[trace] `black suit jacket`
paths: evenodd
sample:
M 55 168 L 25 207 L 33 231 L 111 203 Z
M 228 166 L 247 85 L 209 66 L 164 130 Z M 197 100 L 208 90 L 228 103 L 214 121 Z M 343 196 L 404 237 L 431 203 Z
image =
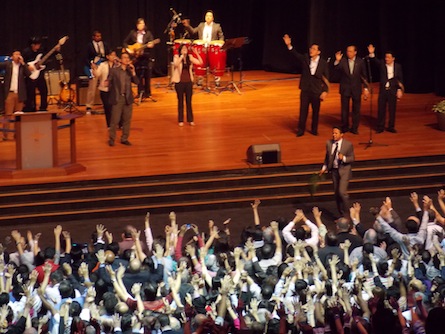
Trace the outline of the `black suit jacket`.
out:
M 301 63 L 302 67 L 302 71 L 301 75 L 299 88 L 303 91 L 315 94 L 320 94 L 323 92 L 328 92 L 329 88 L 329 84 L 328 79 L 329 76 L 328 65 L 326 61 L 320 57 L 317 68 L 314 75 L 311 74 L 310 69 L 310 58 L 308 54 L 304 55 L 299 53 L 293 48 L 291 52 Z
M 398 63 L 394 63 L 394 77 L 388 80 L 387 68 L 384 60 L 382 60 L 375 58 L 370 58 L 377 64 L 379 68 L 380 80 L 380 92 L 386 91 L 386 83 L 389 82 L 389 89 L 391 93 L 395 95 L 398 89 L 404 91 L 403 78 L 402 66 Z
M 132 45 L 136 43 L 137 43 L 137 37 L 138 33 L 137 30 L 131 30 L 130 32 L 124 40 L 123 43 L 123 47 L 125 48 L 129 46 L 127 45 Z M 141 44 L 145 44 L 154 40 L 153 34 L 149 31 L 147 30 L 143 37 L 143 43 Z
M 100 58 L 105 59 L 104 57 L 97 53 L 95 47 L 93 43 L 93 41 L 90 41 L 87 46 L 86 49 L 87 49 L 87 53 L 83 64 L 89 67 L 90 66 L 90 62 L 96 58 L 96 57 L 100 57 Z M 109 47 L 107 43 L 103 42 L 105 55 L 106 55 L 108 50 L 109 50 Z
M 338 153 L 343 154 L 346 158 L 346 162 L 339 161 L 338 167 L 340 176 L 346 176 L 351 174 L 351 165 L 355 160 L 355 156 L 353 146 L 351 142 L 343 138 L 341 146 Z M 331 155 L 333 144 L 334 146 L 334 140 L 327 140 L 326 147 L 326 154 L 325 156 L 324 165 L 328 167 L 333 165 L 333 160 L 334 158 L 332 154 Z
M 118 104 L 118 99 L 121 94 L 121 83 L 119 79 L 119 75 L 118 71 L 122 71 L 124 70 L 120 67 L 116 68 L 111 68 L 109 74 L 108 78 L 109 82 L 109 103 L 113 105 Z M 127 82 L 125 94 L 126 102 L 127 105 L 133 104 L 134 100 L 133 94 L 131 88 L 131 82 L 138 84 L 139 80 L 137 76 L 132 76 L 130 71 L 127 67 L 126 74 L 126 78 Z
M 366 70 L 366 64 L 362 58 L 356 57 L 354 63 L 354 67 L 353 72 L 351 75 L 348 60 L 347 58 L 342 58 L 338 64 L 333 67 L 337 71 L 340 76 L 340 94 L 347 96 L 360 96 L 362 91 L 362 83 L 367 89 L 368 87 L 367 77 Z
M 218 23 L 213 22 L 211 40 L 224 40 L 224 35 L 220 24 Z M 204 39 L 203 33 L 206 22 L 202 22 L 195 28 L 194 28 L 190 26 L 184 28 L 192 35 L 197 33 L 200 40 Z
M 30 72 L 27 65 L 20 65 L 19 69 L 18 84 L 18 93 L 20 102 L 24 102 L 27 96 L 26 93 L 26 85 L 25 78 L 29 76 Z M 9 92 L 11 83 L 12 75 L 12 70 L 13 66 L 12 61 L 7 61 L 9 62 L 0 63 L 0 69 L 5 69 L 4 84 L 4 95 L 5 100 Z

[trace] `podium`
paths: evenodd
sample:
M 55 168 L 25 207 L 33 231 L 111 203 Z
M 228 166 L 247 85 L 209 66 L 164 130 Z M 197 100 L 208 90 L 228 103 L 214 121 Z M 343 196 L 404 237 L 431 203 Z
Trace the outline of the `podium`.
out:
M 82 116 L 75 114 L 68 114 L 60 116 L 55 112 L 33 112 L 16 114 L 13 121 L 15 125 L 16 153 L 16 168 L 4 169 L 0 170 L 0 176 L 7 177 L 34 177 L 49 176 L 66 175 L 87 170 L 84 166 L 77 163 L 76 156 L 76 140 L 75 119 Z M 60 163 L 59 158 L 59 147 L 58 138 L 59 131 L 64 129 L 69 129 L 69 156 L 68 161 L 64 163 Z

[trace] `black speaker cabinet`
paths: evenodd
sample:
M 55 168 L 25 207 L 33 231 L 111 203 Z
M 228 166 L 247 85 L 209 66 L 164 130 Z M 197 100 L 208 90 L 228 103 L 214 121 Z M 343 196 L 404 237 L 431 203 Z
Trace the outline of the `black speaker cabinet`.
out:
M 77 104 L 80 106 L 86 105 L 87 93 L 88 89 L 89 81 L 88 77 L 84 76 L 79 76 L 77 82 Z M 100 98 L 100 93 L 98 89 L 96 89 L 94 101 L 94 105 L 98 105 L 102 104 L 102 102 Z
M 281 152 L 279 144 L 257 144 L 249 146 L 247 150 L 247 161 L 251 164 L 259 164 L 257 165 L 266 164 L 281 163 Z

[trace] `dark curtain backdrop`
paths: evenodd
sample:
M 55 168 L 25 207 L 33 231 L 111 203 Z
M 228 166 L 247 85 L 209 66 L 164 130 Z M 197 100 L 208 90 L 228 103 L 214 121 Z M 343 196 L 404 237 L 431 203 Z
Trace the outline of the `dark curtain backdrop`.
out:
M 66 65 L 74 74 L 81 74 L 81 59 L 85 53 L 85 46 L 95 28 L 102 32 L 104 40 L 114 47 L 120 46 L 124 38 L 133 27 L 138 17 L 143 17 L 156 38 L 161 38 L 161 44 L 155 47 L 154 54 L 156 61 L 155 74 L 160 75 L 167 73 L 167 34 L 162 34 L 171 16 L 170 7 L 191 20 L 193 27 L 202 22 L 206 9 L 213 9 L 216 22 L 221 22 L 226 38 L 248 36 L 251 43 L 238 50 L 230 50 L 228 56 L 228 64 L 238 68 L 242 59 L 243 69 L 263 69 L 271 71 L 298 73 L 301 69 L 288 53 L 282 40 L 283 33 L 291 35 L 295 49 L 305 53 L 310 42 L 320 43 L 325 58 L 334 57 L 334 53 L 350 44 L 357 45 L 360 57 L 367 54 L 366 46 L 372 42 L 376 47 L 378 57 L 383 57 L 384 50 L 392 50 L 403 67 L 407 92 L 417 93 L 434 92 L 445 97 L 445 30 L 443 26 L 445 10 L 445 0 L 376 0 L 372 1 L 352 0 L 224 0 L 125 0 L 51 0 L 2 1 L 2 18 L 0 22 L 0 55 L 10 54 L 13 49 L 23 49 L 31 36 L 47 36 L 46 46 L 49 50 L 62 35 L 69 35 L 70 39 L 62 49 Z M 176 38 L 181 38 L 182 26 L 176 28 Z M 374 81 L 379 79 L 374 75 Z

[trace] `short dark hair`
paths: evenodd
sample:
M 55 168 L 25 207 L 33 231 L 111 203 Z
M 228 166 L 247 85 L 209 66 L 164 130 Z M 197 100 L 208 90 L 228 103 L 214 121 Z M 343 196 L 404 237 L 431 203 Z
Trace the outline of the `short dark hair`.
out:
M 337 129 L 341 132 L 339 133 L 344 133 L 344 132 L 341 126 L 337 125 L 334 125 L 332 128 L 332 130 Z

